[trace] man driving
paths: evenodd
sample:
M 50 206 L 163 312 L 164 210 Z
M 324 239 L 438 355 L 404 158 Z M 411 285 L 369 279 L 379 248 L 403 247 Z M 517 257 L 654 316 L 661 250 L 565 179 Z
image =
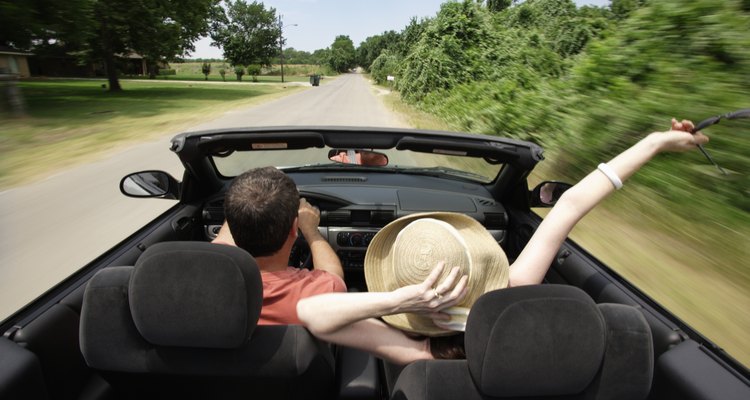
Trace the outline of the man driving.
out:
M 247 251 L 255 258 L 260 270 L 263 283 L 263 305 L 258 324 L 300 324 L 296 310 L 297 302 L 302 298 L 329 292 L 347 292 L 343 277 L 343 269 L 338 256 L 318 230 L 320 211 L 300 197 L 294 181 L 285 174 L 274 167 L 265 167 L 250 170 L 236 177 L 226 194 L 224 207 L 226 220 L 213 243 L 237 246 Z M 288 266 L 293 245 L 298 237 L 298 232 L 302 233 L 310 248 L 314 269 L 310 270 Z

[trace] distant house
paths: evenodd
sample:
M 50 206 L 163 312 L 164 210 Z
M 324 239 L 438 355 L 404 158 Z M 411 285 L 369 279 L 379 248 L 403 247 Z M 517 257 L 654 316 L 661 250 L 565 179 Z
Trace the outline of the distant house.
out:
M 93 77 L 99 75 L 103 75 L 103 66 L 99 63 L 82 63 L 78 57 L 61 52 L 51 53 L 47 52 L 43 54 L 37 54 L 29 59 L 30 72 L 33 76 L 40 77 Z
M 140 55 L 134 52 L 127 54 L 117 54 L 116 56 L 119 60 L 121 71 L 123 73 L 126 75 L 141 75 L 143 76 L 148 74 L 148 64 L 146 60 Z
M 30 77 L 30 71 L 28 63 L 28 57 L 34 55 L 31 53 L 25 52 L 5 46 L 0 46 L 0 74 L 12 74 L 17 75 L 22 78 Z
M 33 76 L 60 77 L 101 77 L 106 76 L 106 69 L 102 61 L 87 61 L 73 53 L 64 51 L 62 48 L 57 51 L 52 52 L 48 51 L 44 54 L 37 55 L 31 58 L 30 63 L 30 71 Z M 129 76 L 143 76 L 148 75 L 150 64 L 144 57 L 134 52 L 124 54 L 116 54 L 117 66 L 120 75 Z M 167 64 L 157 63 L 157 68 L 165 68 Z

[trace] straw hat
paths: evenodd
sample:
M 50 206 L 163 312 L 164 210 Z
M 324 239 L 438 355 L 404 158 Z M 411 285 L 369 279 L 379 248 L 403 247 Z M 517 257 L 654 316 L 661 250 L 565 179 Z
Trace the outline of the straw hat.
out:
M 375 235 L 368 247 L 364 262 L 365 277 L 369 292 L 387 292 L 405 286 L 423 282 L 439 261 L 446 261 L 446 267 L 437 282 L 443 281 L 453 266 L 460 266 L 460 274 L 468 276 L 468 292 L 464 299 L 452 309 L 443 310 L 456 318 L 465 318 L 468 310 L 481 295 L 488 291 L 507 287 L 508 281 L 509 265 L 506 255 L 496 241 L 478 221 L 463 214 L 444 212 L 432 212 L 408 215 L 388 224 Z M 443 336 L 456 332 L 436 326 L 428 316 L 410 313 L 383 316 L 387 323 L 399 329 L 428 336 Z

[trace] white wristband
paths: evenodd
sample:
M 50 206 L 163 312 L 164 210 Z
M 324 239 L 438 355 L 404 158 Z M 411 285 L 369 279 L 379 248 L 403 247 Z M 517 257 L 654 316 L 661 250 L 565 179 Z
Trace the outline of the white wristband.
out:
M 621 189 L 624 186 L 621 180 L 614 170 L 606 163 L 600 163 L 597 168 L 600 171 L 606 176 L 617 190 Z

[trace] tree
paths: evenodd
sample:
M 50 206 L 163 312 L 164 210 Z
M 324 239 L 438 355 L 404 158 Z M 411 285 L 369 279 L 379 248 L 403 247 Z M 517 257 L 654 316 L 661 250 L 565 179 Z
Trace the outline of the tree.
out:
M 202 65 L 202 72 L 204 75 L 206 81 L 208 78 L 209 73 L 210 75 L 211 69 L 211 64 L 209 63 L 204 62 Z
M 314 51 L 311 57 L 314 64 L 322 65 L 323 64 L 328 64 L 328 61 L 330 57 L 330 49 L 319 49 Z
M 645 5 L 645 0 L 612 0 L 610 6 L 612 12 L 617 19 L 626 19 L 632 12 L 641 7 Z
M 238 81 L 240 81 L 242 80 L 242 76 L 245 74 L 245 70 L 243 66 L 236 66 L 234 70 L 235 73 Z
M 74 0 L 62 2 L 55 0 L 0 0 L 0 45 L 12 47 L 21 50 L 30 50 L 34 44 L 44 46 L 52 42 L 56 43 L 61 41 L 69 45 L 77 44 L 84 41 L 90 32 L 79 28 L 92 23 L 92 0 Z
M 394 48 L 398 43 L 400 39 L 400 35 L 396 32 L 391 30 L 378 35 L 369 37 L 363 42 L 359 46 L 356 51 L 356 60 L 357 64 L 366 70 L 370 71 L 370 67 L 374 61 L 374 60 L 378 58 L 383 50 Z
M 380 54 L 372 63 L 370 69 L 373 79 L 379 84 L 386 84 L 388 75 L 394 76 L 397 74 L 397 70 L 401 59 L 391 51 L 385 48 Z
M 487 0 L 487 7 L 490 11 L 495 12 L 499 12 L 503 11 L 511 6 L 513 2 L 513 0 Z
M 328 63 L 331 68 L 338 72 L 345 72 L 352 68 L 356 65 L 356 55 L 354 46 L 352 41 L 347 35 L 338 35 L 331 46 L 330 50 Z
M 391 50 L 395 50 L 397 56 L 402 57 L 406 57 L 411 52 L 413 48 L 420 40 L 427 27 L 433 19 L 431 18 L 423 18 L 417 21 L 416 17 L 412 17 L 409 23 L 399 34 L 399 38 L 394 47 L 390 47 Z
M 194 49 L 193 43 L 208 32 L 208 19 L 212 13 L 216 12 L 217 0 L 162 0 L 155 2 L 144 0 L 107 0 L 95 1 L 91 0 L 93 17 L 90 25 L 77 28 L 89 32 L 87 43 L 85 47 L 86 54 L 92 59 L 100 59 L 104 61 L 111 91 L 121 91 L 118 76 L 116 57 L 134 52 L 139 54 L 152 64 L 151 74 L 155 74 L 155 65 L 157 61 L 170 61 Z
M 290 47 L 291 48 L 285 48 L 283 56 L 285 64 L 314 64 L 315 62 L 311 53 L 304 51 L 295 49 Z
M 486 78 L 504 61 L 497 35 L 494 31 L 486 8 L 476 3 L 467 0 L 463 2 L 447 2 L 443 4 L 436 18 L 427 23 L 419 35 L 419 40 L 404 59 L 400 72 L 401 80 L 396 82 L 396 86 L 407 101 L 418 101 L 431 92 L 451 88 L 459 84 Z
M 247 73 L 252 77 L 252 81 L 254 82 L 258 82 L 258 78 L 257 78 L 261 73 L 262 69 L 261 65 L 257 64 L 252 64 L 247 66 Z
M 274 8 L 266 9 L 263 3 L 253 2 L 249 4 L 242 0 L 230 1 L 225 2 L 226 11 L 218 13 L 211 25 L 210 35 L 213 41 L 212 45 L 219 46 L 224 49 L 224 58 L 234 65 L 259 64 L 263 66 L 270 66 L 273 58 L 279 54 L 279 36 L 280 31 L 276 17 L 276 12 Z

